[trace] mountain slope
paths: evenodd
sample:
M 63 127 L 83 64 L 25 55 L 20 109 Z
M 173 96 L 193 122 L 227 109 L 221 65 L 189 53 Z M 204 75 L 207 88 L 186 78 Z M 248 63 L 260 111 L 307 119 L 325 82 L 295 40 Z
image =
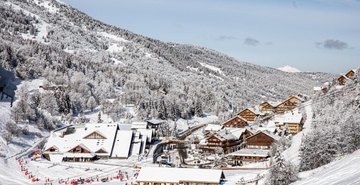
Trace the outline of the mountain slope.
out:
M 184 117 L 191 116 L 191 110 L 196 101 L 201 101 L 205 112 L 225 112 L 229 110 L 237 111 L 241 109 L 264 100 L 284 99 L 291 94 L 303 93 L 311 94 L 313 86 L 332 76 L 331 74 L 317 73 L 302 73 L 290 74 L 271 68 L 238 61 L 233 58 L 207 48 L 197 46 L 163 42 L 136 34 L 126 30 L 102 23 L 67 5 L 55 0 L 1 1 L 1 23 L 4 28 L 1 32 L 0 58 L 4 67 L 13 70 L 20 78 L 27 79 L 45 77 L 48 84 L 57 85 L 66 85 L 72 88 L 69 94 L 73 107 L 73 113 L 82 112 L 89 108 L 86 100 L 93 96 L 97 105 L 104 105 L 105 99 L 115 99 L 120 96 L 115 92 L 114 87 L 121 87 L 123 93 L 119 99 L 122 104 L 129 103 L 135 103 L 143 114 L 159 107 L 160 101 L 164 102 L 168 109 L 175 109 L 176 115 Z M 74 76 L 82 78 L 77 84 L 73 81 Z M 166 92 L 166 96 L 157 94 L 159 90 Z M 76 102 L 81 93 L 84 99 Z M 82 89 L 78 88 L 78 84 L 83 84 Z M 171 108 L 170 103 L 174 104 Z

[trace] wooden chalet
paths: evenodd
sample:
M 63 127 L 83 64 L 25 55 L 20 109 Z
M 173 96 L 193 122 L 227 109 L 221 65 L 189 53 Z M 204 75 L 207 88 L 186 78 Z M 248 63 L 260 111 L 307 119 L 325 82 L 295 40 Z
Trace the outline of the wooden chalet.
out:
M 348 78 L 350 78 L 354 76 L 356 72 L 356 70 L 351 70 L 344 75 L 344 76 Z
M 245 128 L 243 127 L 247 126 L 247 120 L 244 118 L 238 115 L 234 117 L 224 123 L 223 124 L 223 128 Z
M 266 116 L 266 115 L 254 106 L 253 107 L 245 109 L 237 114 L 248 121 L 254 121 L 257 117 L 261 117 L 259 118 Z
M 243 131 L 239 137 L 240 142 L 242 143 L 246 141 L 246 137 L 247 138 L 255 134 L 256 133 L 255 129 L 254 129 L 250 127 L 247 128 Z
M 337 79 L 338 85 L 342 85 L 341 86 L 345 85 L 345 83 L 348 78 L 349 77 L 347 77 L 344 75 L 341 76 Z
M 280 139 L 280 137 L 276 135 L 270 133 L 266 131 L 262 132 L 261 130 L 261 132 L 257 132 L 256 134 L 251 136 L 246 139 L 246 148 L 255 149 L 270 149 L 271 145 L 276 141 Z
M 257 162 L 264 161 L 268 159 L 270 155 L 269 154 L 269 150 L 253 149 L 251 149 L 245 148 L 229 154 L 227 155 L 230 156 L 232 160 L 234 165 L 238 166 L 242 166 L 244 162 Z
M 276 107 L 282 102 L 274 102 L 266 101 L 260 104 L 260 111 L 266 113 L 272 113 L 276 112 Z
M 286 129 L 286 126 L 289 130 L 290 134 L 295 134 L 301 131 L 304 123 L 303 118 L 301 113 L 295 110 L 282 115 L 277 115 L 274 117 L 274 121 L 275 125 L 279 127 L 282 130 Z
M 235 151 L 239 149 L 240 142 L 239 137 L 235 136 L 231 131 L 230 129 L 223 129 L 221 130 L 213 133 L 209 136 L 205 138 L 199 142 L 200 148 L 200 149 L 205 150 L 212 151 L 219 147 L 223 148 L 225 154 Z
M 293 96 L 291 95 L 288 99 L 281 103 L 276 107 L 276 113 L 279 114 L 283 114 L 287 111 L 288 111 L 292 110 L 296 108 L 298 104 L 303 102 L 305 101 L 301 98 L 297 96 Z

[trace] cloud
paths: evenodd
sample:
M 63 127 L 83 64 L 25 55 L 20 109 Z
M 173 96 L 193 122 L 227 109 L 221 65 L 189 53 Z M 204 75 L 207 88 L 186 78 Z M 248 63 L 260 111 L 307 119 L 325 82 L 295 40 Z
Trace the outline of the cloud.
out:
M 249 37 L 247 37 L 246 39 L 245 37 L 244 43 L 245 45 L 254 46 L 258 45 L 260 42 L 257 40 L 253 38 Z
M 219 36 L 219 37 L 215 39 L 223 41 L 226 40 L 236 40 L 237 38 L 233 36 L 229 36 L 221 35 L 223 36 Z
M 270 46 L 268 45 L 273 45 L 273 42 L 271 41 L 267 42 L 264 44 L 267 45 Z
M 335 49 L 340 50 L 347 49 L 349 46 L 346 42 L 332 39 L 328 39 L 323 42 L 315 42 L 315 45 L 318 47 L 322 47 L 328 49 Z

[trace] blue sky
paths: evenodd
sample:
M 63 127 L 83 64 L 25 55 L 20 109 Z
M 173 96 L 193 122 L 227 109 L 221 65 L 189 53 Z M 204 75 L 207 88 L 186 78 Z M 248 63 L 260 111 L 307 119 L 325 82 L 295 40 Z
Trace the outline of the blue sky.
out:
M 299 1 L 281 0 L 161 0 L 61 0 L 99 20 L 112 25 L 129 30 L 136 33 L 164 41 L 203 46 L 219 51 L 233 57 L 238 60 L 275 68 L 289 65 L 303 71 L 317 71 L 335 73 L 341 73 L 360 66 L 360 0 L 303 0 Z

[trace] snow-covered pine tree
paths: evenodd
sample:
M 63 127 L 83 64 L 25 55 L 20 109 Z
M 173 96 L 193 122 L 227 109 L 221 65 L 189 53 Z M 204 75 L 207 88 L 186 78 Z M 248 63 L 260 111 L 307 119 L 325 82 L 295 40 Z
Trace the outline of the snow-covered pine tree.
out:
M 195 103 L 195 116 L 199 117 L 203 117 L 203 112 L 201 99 L 199 98 L 198 97 Z

